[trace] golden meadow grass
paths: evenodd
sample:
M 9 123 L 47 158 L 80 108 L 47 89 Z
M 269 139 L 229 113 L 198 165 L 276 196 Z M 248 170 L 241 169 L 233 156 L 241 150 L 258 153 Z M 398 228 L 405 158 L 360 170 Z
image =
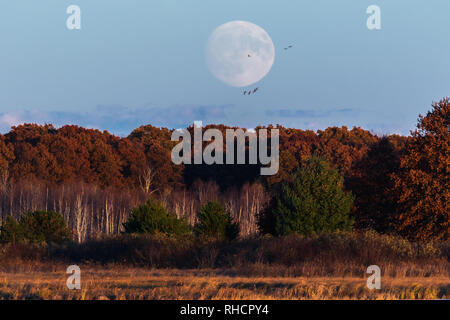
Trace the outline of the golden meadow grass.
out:
M 64 270 L 52 272 L 0 273 L 0 299 L 10 299 L 87 300 L 95 299 L 114 300 L 135 299 L 139 300 L 152 299 L 229 299 L 233 300 L 250 299 L 278 299 L 289 300 L 312 299 L 450 299 L 450 281 L 448 277 L 382 277 L 382 290 L 369 290 L 366 286 L 366 277 L 256 277 L 228 276 L 224 270 L 152 270 L 137 268 L 109 267 L 105 268 L 88 266 L 81 266 L 82 274 L 82 290 L 68 290 L 66 286 L 67 275 Z
M 126 237 L 98 240 L 80 244 L 73 244 L 57 247 L 25 244 L 0 246 L 0 299 L 230 299 L 450 299 L 450 267 L 449 260 L 450 246 L 448 242 L 428 243 L 415 243 L 399 238 L 372 233 L 360 234 L 348 234 L 342 233 L 312 237 L 293 236 L 280 238 L 264 238 L 243 239 L 231 242 L 197 241 L 159 237 Z M 68 290 L 66 286 L 66 267 L 75 264 L 81 267 L 82 290 Z M 381 290 L 369 290 L 366 285 L 367 276 L 366 269 L 371 264 L 379 265 L 382 273 Z

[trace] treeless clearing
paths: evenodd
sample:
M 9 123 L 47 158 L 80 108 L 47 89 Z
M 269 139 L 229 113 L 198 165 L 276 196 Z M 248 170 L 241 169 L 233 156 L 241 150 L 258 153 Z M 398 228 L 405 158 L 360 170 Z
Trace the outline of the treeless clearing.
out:
M 334 299 L 441 299 L 450 298 L 450 278 L 445 276 L 419 277 L 382 277 L 382 290 L 369 290 L 366 286 L 366 278 L 348 277 L 314 277 L 310 278 L 302 277 L 248 277 L 227 275 L 227 270 L 178 270 L 174 269 L 154 270 L 138 268 L 81 266 L 81 290 L 68 290 L 66 286 L 67 275 L 64 268 L 55 272 L 38 272 L 0 273 L 0 299 L 81 299 L 85 300 L 96 299 L 112 300 L 121 299 L 229 299 Z

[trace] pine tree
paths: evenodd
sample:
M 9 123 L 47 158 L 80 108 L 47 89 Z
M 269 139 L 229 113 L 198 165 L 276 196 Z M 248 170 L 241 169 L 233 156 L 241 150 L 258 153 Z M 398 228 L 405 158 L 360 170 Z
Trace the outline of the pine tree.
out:
M 198 221 L 194 229 L 197 234 L 203 236 L 212 237 L 220 239 L 227 239 L 231 240 L 236 238 L 239 233 L 239 228 L 238 224 L 233 222 L 230 213 L 227 211 L 225 209 L 220 202 L 216 201 L 211 201 L 201 207 L 201 208 L 197 215 Z
M 295 172 L 291 183 L 284 183 L 278 196 L 274 198 L 271 205 L 260 217 L 259 222 L 260 228 L 263 233 L 271 233 L 281 236 L 296 233 L 307 235 L 322 232 L 331 232 L 339 230 L 350 230 L 353 222 L 349 215 L 353 202 L 353 196 L 343 190 L 343 179 L 336 169 L 332 169 L 324 159 L 313 156 Z
M 169 235 L 182 235 L 190 233 L 190 227 L 184 219 L 178 219 L 174 213 L 168 211 L 160 201 L 149 199 L 145 204 L 133 209 L 133 211 L 127 222 L 123 224 L 125 230 L 124 233 L 133 234 L 148 234 L 153 235 L 159 233 Z

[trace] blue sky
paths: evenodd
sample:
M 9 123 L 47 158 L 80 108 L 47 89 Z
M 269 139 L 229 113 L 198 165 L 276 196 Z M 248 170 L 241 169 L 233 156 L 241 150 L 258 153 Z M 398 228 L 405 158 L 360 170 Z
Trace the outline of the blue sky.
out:
M 379 0 L 307 0 L 303 1 L 281 0 L 192 0 L 188 1 L 160 0 L 143 1 L 139 0 L 17 0 L 0 2 L 0 130 L 5 133 L 11 125 L 23 122 L 53 123 L 59 126 L 70 123 L 107 130 L 125 136 L 135 127 L 146 124 L 176 128 L 201 120 L 205 123 L 220 123 L 250 127 L 269 123 L 305 129 L 320 129 L 335 125 L 358 126 L 380 133 L 397 132 L 407 134 L 416 125 L 418 114 L 427 112 L 432 102 L 449 95 L 450 81 L 449 1 Z M 243 97 L 241 89 L 227 86 L 213 77 L 205 63 L 205 46 L 211 32 L 218 26 L 231 20 L 244 20 L 257 24 L 266 30 L 273 40 L 276 50 L 275 62 L 269 74 L 257 84 L 261 89 L 255 96 Z M 82 9 L 82 29 L 71 31 L 66 28 L 66 8 L 73 3 Z M 373 4 L 381 7 L 382 30 L 368 31 L 366 8 Z M 293 50 L 283 51 L 287 44 L 294 44 Z

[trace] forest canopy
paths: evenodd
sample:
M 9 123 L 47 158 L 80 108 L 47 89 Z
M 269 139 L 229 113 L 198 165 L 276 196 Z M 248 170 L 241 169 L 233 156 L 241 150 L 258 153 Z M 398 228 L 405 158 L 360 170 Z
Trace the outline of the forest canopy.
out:
M 280 168 L 278 174 L 271 176 L 259 176 L 259 165 L 174 165 L 171 160 L 171 151 L 176 142 L 171 141 L 171 130 L 147 125 L 137 128 L 126 137 L 118 137 L 107 132 L 70 125 L 57 128 L 51 125 L 25 124 L 13 127 L 10 132 L 0 136 L 0 189 L 7 193 L 11 186 L 25 182 L 50 188 L 71 184 L 84 183 L 97 190 L 124 190 L 167 198 L 171 192 L 196 188 L 199 180 L 216 184 L 222 192 L 255 184 L 261 185 L 270 198 L 275 197 L 285 183 L 291 183 L 297 169 L 312 156 L 318 156 L 326 160 L 343 178 L 343 188 L 355 196 L 351 212 L 355 229 L 372 229 L 382 233 L 397 233 L 413 239 L 448 239 L 450 191 L 449 173 L 450 159 L 450 100 L 446 98 L 434 104 L 426 116 L 419 116 L 417 129 L 409 137 L 394 135 L 379 136 L 361 128 L 331 127 L 317 131 L 288 128 L 277 125 L 280 137 Z M 202 129 L 215 128 L 223 132 L 229 127 L 222 125 L 209 125 Z M 11 213 L 11 206 L 2 202 L 2 218 L 6 217 L 6 206 Z M 26 210 L 21 203 L 18 209 Z M 1 199 L 7 203 L 8 196 Z M 26 208 L 43 210 L 48 208 Z

